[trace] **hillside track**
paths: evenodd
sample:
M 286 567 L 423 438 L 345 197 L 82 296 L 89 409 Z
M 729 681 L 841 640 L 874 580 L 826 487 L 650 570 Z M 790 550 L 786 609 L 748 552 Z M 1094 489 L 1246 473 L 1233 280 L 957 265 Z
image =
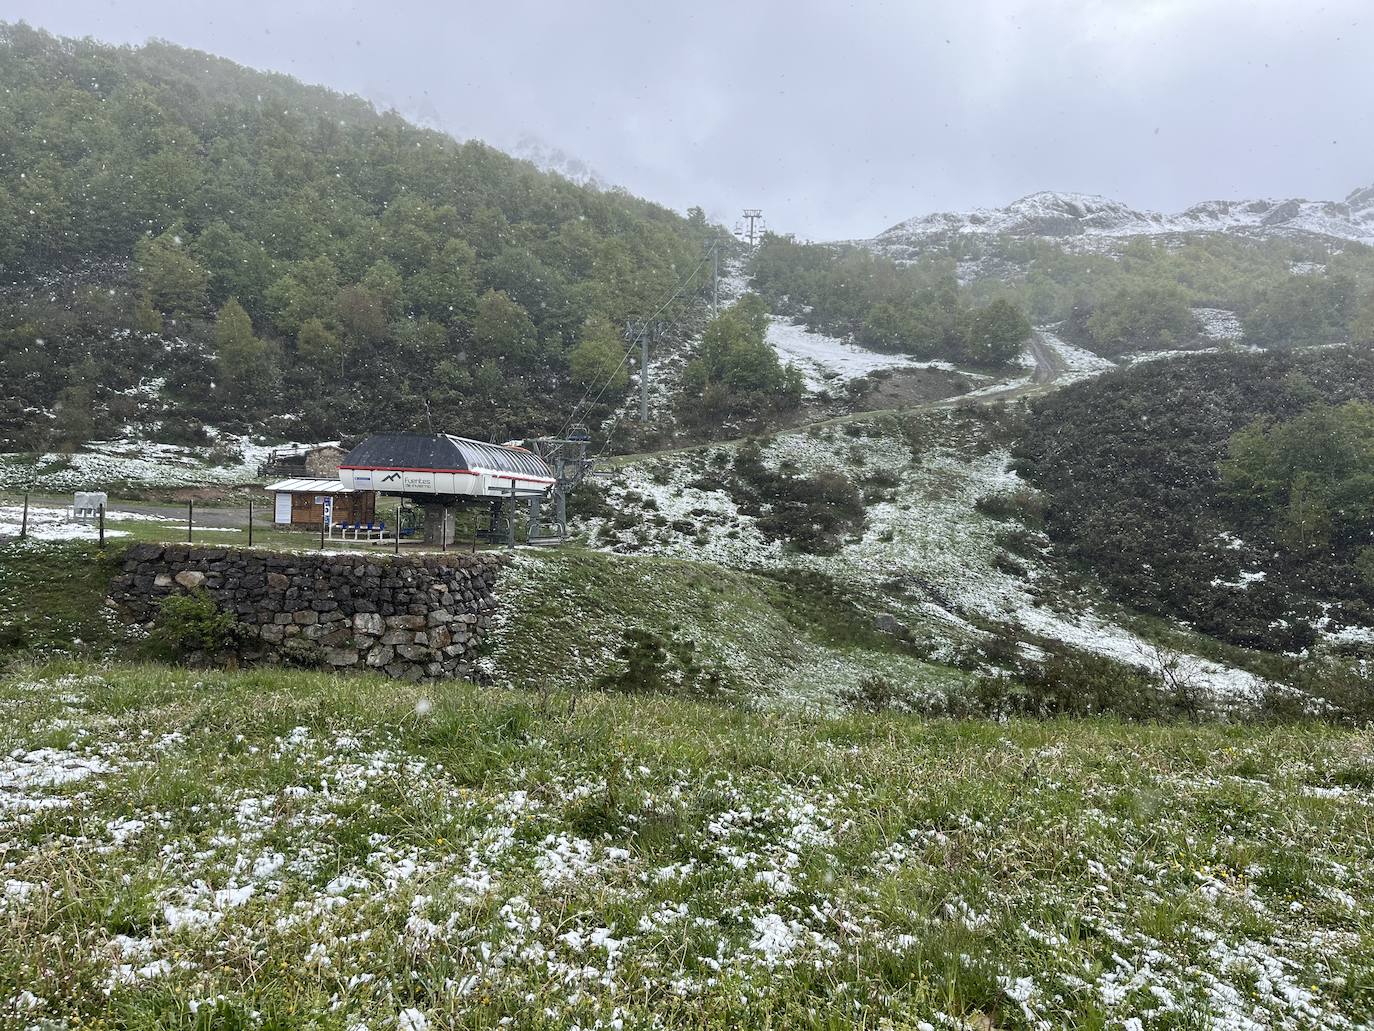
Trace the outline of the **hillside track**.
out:
M 650 458 L 665 456 L 695 450 L 704 446 L 736 446 L 756 437 L 798 433 L 872 419 L 881 416 L 944 410 L 970 404 L 979 406 L 1005 403 L 1043 394 L 1055 389 L 1057 381 L 1069 370 L 1068 364 L 1036 331 L 1030 336 L 1029 347 L 1036 366 L 1028 381 L 1013 381 L 997 388 L 889 409 L 878 409 L 822 419 L 764 433 L 667 448 L 660 450 L 607 457 L 601 464 L 613 468 Z

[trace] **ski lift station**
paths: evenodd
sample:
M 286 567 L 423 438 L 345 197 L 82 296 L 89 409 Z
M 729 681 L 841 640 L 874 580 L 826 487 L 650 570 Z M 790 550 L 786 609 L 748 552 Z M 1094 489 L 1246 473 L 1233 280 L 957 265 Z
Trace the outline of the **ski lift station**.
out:
M 552 543 L 566 536 L 564 501 L 567 491 L 580 482 L 587 466 L 585 441 L 537 441 L 538 451 L 512 444 L 494 444 L 446 434 L 382 433 L 366 438 L 343 458 L 338 467 L 340 480 L 347 490 L 379 492 L 408 499 L 425 511 L 425 540 L 451 542 L 453 530 L 450 507 L 488 507 L 491 521 L 479 538 L 514 545 L 517 505 L 529 508 L 529 543 Z M 558 538 L 543 537 L 541 504 L 548 499 L 554 502 Z M 577 449 L 578 459 L 572 460 L 563 451 L 569 447 Z
M 371 435 L 344 457 L 339 466 L 340 481 L 349 490 L 373 490 L 411 498 L 419 502 L 448 500 L 453 504 L 465 499 L 487 499 L 542 496 L 556 483 L 552 470 L 542 458 L 522 447 L 491 444 L 445 434 L 432 435 L 391 433 Z

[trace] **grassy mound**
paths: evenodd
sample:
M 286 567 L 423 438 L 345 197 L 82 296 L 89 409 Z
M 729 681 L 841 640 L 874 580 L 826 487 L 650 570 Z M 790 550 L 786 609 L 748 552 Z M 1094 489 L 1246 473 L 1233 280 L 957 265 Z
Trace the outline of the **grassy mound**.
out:
M 572 548 L 521 556 L 514 568 L 504 573 L 499 590 L 503 615 L 488 644 L 485 666 L 498 681 L 531 688 L 641 687 L 646 683 L 691 695 L 715 695 L 751 703 L 833 704 L 857 691 L 866 677 L 884 675 L 901 685 L 896 703 L 915 704 L 963 685 L 967 678 L 960 671 L 926 662 L 920 646 L 874 629 L 874 615 L 823 576 L 767 577 L 706 563 L 663 558 L 619 556 Z
M 103 549 L 89 542 L 52 543 L 11 541 L 0 543 L 0 654 L 17 651 L 34 655 L 104 655 L 114 648 L 121 635 L 117 621 L 103 603 L 125 546 L 112 542 Z

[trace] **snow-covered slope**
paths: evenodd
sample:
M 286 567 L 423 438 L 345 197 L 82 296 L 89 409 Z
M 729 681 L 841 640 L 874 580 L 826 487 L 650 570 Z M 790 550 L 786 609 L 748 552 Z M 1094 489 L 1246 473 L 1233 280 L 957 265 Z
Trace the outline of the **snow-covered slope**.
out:
M 1038 237 L 1065 242 L 1108 241 L 1121 238 L 1196 233 L 1227 233 L 1265 236 L 1315 236 L 1374 244 L 1374 185 L 1353 191 L 1343 201 L 1273 200 L 1207 201 L 1174 215 L 1134 209 L 1122 203 L 1101 196 L 1046 191 L 1030 194 L 1002 208 L 922 215 L 893 226 L 865 244 L 880 250 L 902 251 L 956 235 Z

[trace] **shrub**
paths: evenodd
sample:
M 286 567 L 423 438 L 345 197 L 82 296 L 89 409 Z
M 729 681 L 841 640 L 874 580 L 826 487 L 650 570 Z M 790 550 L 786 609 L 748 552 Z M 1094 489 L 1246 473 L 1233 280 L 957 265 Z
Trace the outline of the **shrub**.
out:
M 229 613 L 220 610 L 205 589 L 198 589 L 190 593 L 170 595 L 162 601 L 148 639 L 148 645 L 156 656 L 169 660 L 203 661 L 227 656 L 244 640 L 245 628 Z
M 1152 676 L 1143 670 L 1108 658 L 1087 653 L 1054 653 L 1041 662 L 1027 664 L 1015 674 L 999 673 L 978 677 L 967 702 L 974 714 L 994 717 L 1025 716 L 1042 718 L 1112 714 L 1129 719 L 1176 718 L 1180 713 Z
M 975 501 L 975 508 L 981 513 L 997 520 L 1006 521 L 1019 521 L 1033 528 L 1038 528 L 1044 525 L 1046 506 L 1044 498 L 1036 491 L 1023 487 L 1012 491 L 986 495 Z
M 842 472 L 824 471 L 808 477 L 797 474 L 787 467 L 775 472 L 764 463 L 761 447 L 751 440 L 736 452 L 733 469 L 735 476 L 723 484 L 742 513 L 756 514 L 766 505 L 771 510 L 758 517 L 757 528 L 768 538 L 785 541 L 801 551 L 813 554 L 831 554 L 837 551 L 844 535 L 861 531 L 866 523 L 864 496 L 860 489 Z
M 1363 725 L 1374 721 L 1374 670 L 1368 660 L 1346 660 L 1330 658 L 1302 664 L 1294 686 L 1318 700 L 1323 716 L 1340 722 Z
M 896 707 L 903 701 L 903 697 L 891 680 L 881 675 L 874 674 L 862 677 L 849 693 L 849 699 L 856 708 L 872 713 L 879 713 Z
M 839 549 L 843 535 L 860 531 L 866 520 L 862 493 L 846 476 L 837 472 L 822 472 L 811 478 L 787 477 L 777 481 L 772 511 L 758 519 L 758 529 L 768 537 L 786 540 L 801 551 L 812 554 L 832 554 Z
M 1040 544 L 1036 537 L 1031 531 L 1020 528 L 1001 530 L 995 535 L 995 543 L 1010 554 L 1024 558 L 1032 558 L 1038 556 L 1041 551 Z
M 602 688 L 633 693 L 661 693 L 676 687 L 701 695 L 712 696 L 718 693 L 724 685 L 724 678 L 718 671 L 705 669 L 697 660 L 695 641 L 676 638 L 671 630 L 666 635 L 638 627 L 626 628 L 623 641 L 616 654 L 620 669 L 604 674 L 600 681 Z
M 607 519 L 612 516 L 613 510 L 602 487 L 594 483 L 584 483 L 568 497 L 567 513 L 568 519 L 589 519 L 594 518 Z

